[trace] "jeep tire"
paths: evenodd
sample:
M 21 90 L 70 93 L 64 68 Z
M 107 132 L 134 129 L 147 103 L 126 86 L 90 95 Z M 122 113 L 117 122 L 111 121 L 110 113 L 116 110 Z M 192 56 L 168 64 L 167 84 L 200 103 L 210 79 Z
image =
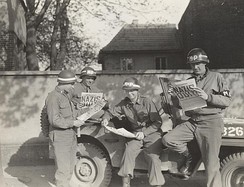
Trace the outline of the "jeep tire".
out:
M 223 187 L 243 187 L 244 185 L 244 152 L 240 153 L 235 153 L 224 158 L 221 163 L 221 172 Z
M 79 143 L 78 145 L 79 151 L 77 154 L 77 161 L 74 172 L 76 186 L 83 187 L 108 187 L 110 183 L 112 175 L 112 167 L 109 159 L 107 155 L 101 148 L 96 145 L 89 143 Z

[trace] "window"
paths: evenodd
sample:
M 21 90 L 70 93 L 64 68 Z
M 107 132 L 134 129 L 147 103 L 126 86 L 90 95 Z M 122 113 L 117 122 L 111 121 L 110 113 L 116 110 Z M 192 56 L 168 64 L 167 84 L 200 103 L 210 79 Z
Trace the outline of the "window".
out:
M 131 58 L 121 58 L 120 61 L 120 66 L 122 71 L 131 70 L 135 69 L 134 68 L 134 66 L 133 59 Z
M 155 60 L 156 66 L 156 70 L 165 69 L 167 69 L 167 58 L 165 57 L 156 57 Z

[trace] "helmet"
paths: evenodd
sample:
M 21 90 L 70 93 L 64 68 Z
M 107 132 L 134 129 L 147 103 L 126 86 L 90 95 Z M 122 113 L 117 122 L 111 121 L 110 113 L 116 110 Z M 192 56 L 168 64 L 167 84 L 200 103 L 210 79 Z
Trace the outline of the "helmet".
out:
M 122 89 L 127 90 L 132 90 L 136 89 L 139 90 L 140 89 L 140 85 L 139 82 L 136 78 L 132 77 L 128 78 L 124 81 L 122 88 Z
M 95 80 L 96 78 L 96 71 L 92 68 L 90 67 L 86 67 L 82 69 L 81 72 L 80 78 L 84 77 L 82 76 L 86 76 L 93 77 Z
M 209 63 L 209 60 L 207 55 L 205 51 L 200 48 L 195 48 L 191 50 L 190 51 L 187 56 L 187 63 L 195 63 L 202 62 Z
M 58 79 L 56 80 L 60 83 L 65 84 L 75 83 L 76 81 L 76 77 L 75 73 L 74 73 L 70 70 L 65 70 L 61 71 L 58 75 Z

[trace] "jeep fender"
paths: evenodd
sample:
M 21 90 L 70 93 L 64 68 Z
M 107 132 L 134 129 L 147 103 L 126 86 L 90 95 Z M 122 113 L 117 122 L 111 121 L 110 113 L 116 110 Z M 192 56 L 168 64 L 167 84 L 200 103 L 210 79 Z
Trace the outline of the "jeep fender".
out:
M 95 125 L 86 125 L 81 128 L 80 133 L 81 134 L 78 138 L 78 143 L 92 143 L 99 146 L 101 148 L 107 153 L 110 159 L 112 167 L 119 167 L 120 163 L 124 150 L 125 142 L 125 138 L 121 136 L 108 132 L 102 127 L 98 124 L 93 124 Z

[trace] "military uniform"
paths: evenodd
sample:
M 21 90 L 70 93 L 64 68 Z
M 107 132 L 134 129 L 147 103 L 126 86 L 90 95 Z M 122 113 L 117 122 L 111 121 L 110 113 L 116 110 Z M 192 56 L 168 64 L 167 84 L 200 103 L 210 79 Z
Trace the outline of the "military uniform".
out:
M 70 95 L 65 91 L 60 90 L 58 86 L 57 86 L 54 91 L 48 94 L 45 105 L 46 105 L 48 115 L 48 119 L 50 123 L 49 132 L 50 130 L 49 136 L 54 148 L 55 158 L 57 169 L 56 174 L 55 172 L 56 185 L 61 187 L 67 187 L 72 175 L 75 164 L 76 157 L 77 145 L 76 134 L 74 130 L 73 125 L 76 115 L 77 115 L 74 109 L 74 107 L 70 101 Z
M 224 125 L 222 117 L 223 110 L 230 104 L 231 99 L 228 86 L 227 86 L 226 82 L 221 74 L 216 72 L 212 72 L 207 69 L 204 75 L 200 76 L 193 75 L 193 77 L 196 81 L 197 87 L 202 88 L 208 96 L 207 103 L 206 107 L 185 112 L 186 115 L 190 117 L 190 119 L 182 124 L 178 125 L 171 131 L 163 137 L 163 143 L 168 147 L 180 153 L 184 153 L 187 149 L 187 142 L 189 142 L 195 138 L 199 146 L 201 153 L 203 162 L 205 167 L 207 178 L 207 187 L 221 187 L 221 176 L 219 170 L 219 160 L 218 155 L 220 150 L 221 142 L 221 135 L 223 132 Z
M 139 132 L 143 132 L 144 136 L 145 136 L 143 140 L 133 139 L 127 139 L 125 146 L 125 151 L 121 163 L 120 169 L 117 175 L 124 177 L 129 176 L 133 177 L 133 171 L 135 166 L 135 162 L 136 158 L 143 148 L 146 159 L 148 163 L 149 181 L 150 185 L 161 185 L 165 183 L 164 177 L 161 172 L 161 162 L 159 158 L 160 152 L 162 148 L 160 127 L 162 122 L 154 103 L 149 99 L 143 96 L 139 96 L 137 100 L 134 104 L 127 97 L 114 107 L 105 112 L 103 118 L 109 120 L 115 116 L 118 117 L 125 116 L 129 122 L 125 128 L 134 133 Z
M 76 76 L 72 71 L 68 70 L 64 70 L 59 73 L 57 81 L 58 81 L 58 84 L 53 91 L 49 93 L 46 99 L 45 104 L 49 125 L 49 137 L 51 142 L 54 149 L 56 169 L 55 175 L 56 183 L 56 187 L 70 187 L 69 183 L 74 169 L 76 159 L 77 145 L 76 134 L 74 130 L 74 126 L 78 127 L 84 123 L 77 120 L 76 119 L 78 111 L 75 110 L 73 105 L 71 101 L 73 84 L 76 82 Z

